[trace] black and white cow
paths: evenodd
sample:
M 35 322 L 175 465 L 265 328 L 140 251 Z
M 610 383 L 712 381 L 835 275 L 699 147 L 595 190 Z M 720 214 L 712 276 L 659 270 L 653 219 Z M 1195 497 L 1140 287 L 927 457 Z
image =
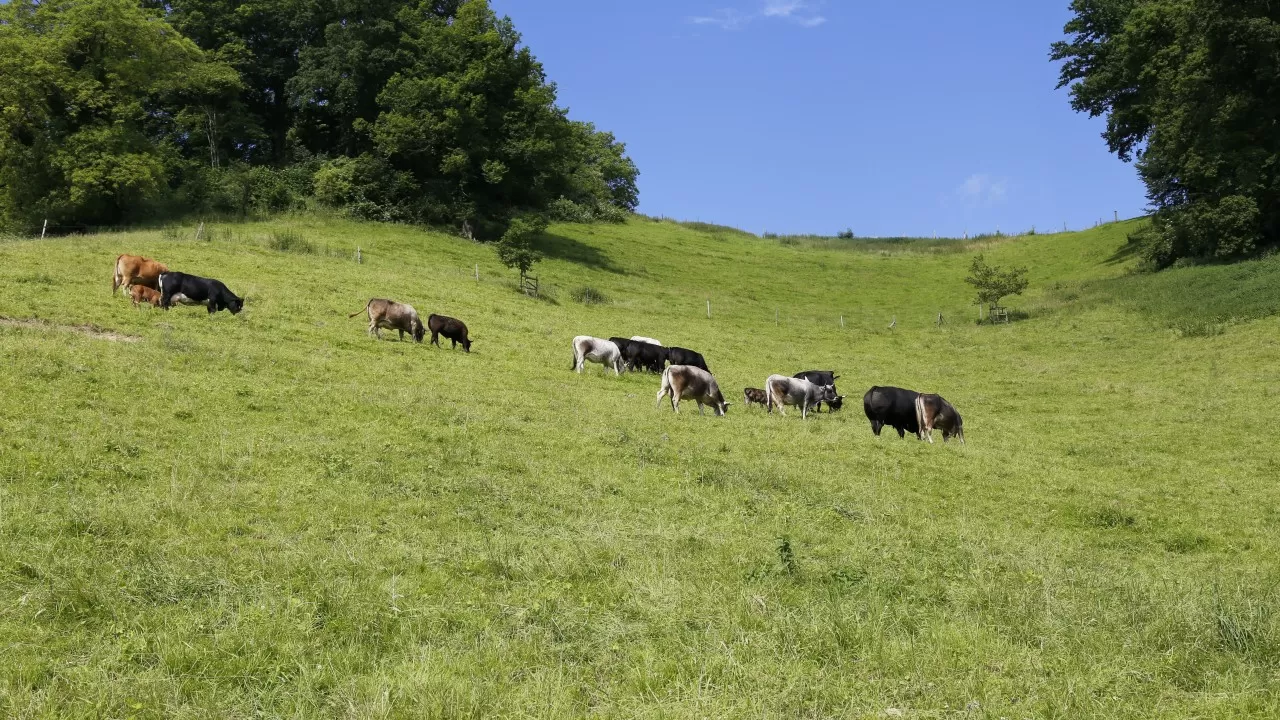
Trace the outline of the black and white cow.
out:
M 802 418 L 807 418 L 807 411 L 821 402 L 831 402 L 837 398 L 834 387 L 830 385 L 817 385 L 805 380 L 779 375 L 771 375 L 765 383 L 766 407 L 770 413 L 775 405 L 781 414 L 785 415 L 784 405 L 794 405 L 802 408 Z
M 908 431 L 921 438 L 919 422 L 917 416 L 916 401 L 919 393 L 913 391 L 895 387 L 882 387 L 878 386 L 870 389 L 864 396 L 864 411 L 871 424 L 874 434 L 879 436 L 883 427 L 887 425 L 896 429 L 900 437 L 904 437 Z
M 210 315 L 225 308 L 235 315 L 243 309 L 243 299 L 233 294 L 222 281 L 176 272 L 166 272 L 159 275 L 158 282 L 161 294 L 161 307 L 168 310 L 174 302 L 184 302 L 190 304 L 206 304 Z
M 840 377 L 832 371 L 822 371 L 812 370 L 798 373 L 792 377 L 806 380 L 817 385 L 830 385 L 835 389 L 835 380 Z M 830 411 L 836 411 L 842 409 L 842 404 L 843 396 L 839 396 L 837 391 L 837 400 L 827 403 L 827 406 Z M 818 405 L 815 410 L 820 412 L 822 406 Z
M 670 347 L 666 349 L 666 359 L 670 365 L 681 365 L 697 367 L 705 371 L 709 372 L 709 368 L 702 354 L 685 348 L 677 347 Z
M 939 395 L 922 393 L 917 396 L 916 403 L 917 419 L 921 435 L 932 444 L 932 431 L 937 428 L 942 430 L 945 443 L 952 437 L 957 437 L 961 444 L 965 443 L 963 427 L 963 419 L 953 406 Z
M 697 402 L 702 415 L 704 406 L 712 406 L 718 416 L 724 416 L 730 403 L 725 401 L 716 381 L 709 372 L 693 366 L 673 365 L 663 371 L 660 389 L 657 395 L 656 406 L 661 404 L 663 398 L 669 395 L 673 411 L 677 412 L 680 400 L 693 400 Z
M 584 364 L 588 361 L 601 364 L 614 370 L 616 375 L 620 375 L 622 371 L 622 359 L 620 350 L 614 342 L 589 336 L 576 336 L 572 342 L 574 357 L 572 369 L 580 374 L 583 370 Z

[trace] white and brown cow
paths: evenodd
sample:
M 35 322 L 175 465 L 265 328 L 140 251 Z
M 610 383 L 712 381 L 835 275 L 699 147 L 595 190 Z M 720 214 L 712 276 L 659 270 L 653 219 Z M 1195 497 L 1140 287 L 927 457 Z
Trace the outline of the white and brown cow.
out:
M 380 340 L 380 329 L 384 328 L 398 331 L 401 342 L 406 332 L 412 336 L 415 342 L 421 343 L 425 335 L 425 328 L 416 311 L 412 306 L 390 300 L 374 298 L 369 300 L 366 307 L 347 316 L 352 318 L 366 311 L 370 321 L 368 332 Z
M 957 437 L 961 444 L 965 443 L 962 417 L 951 404 L 939 395 L 921 393 L 915 400 L 916 413 L 920 436 L 932 443 L 932 430 L 937 428 L 942 430 L 944 442 L 948 441 L 951 437 Z
M 123 286 L 127 295 L 131 285 L 141 285 L 159 291 L 159 276 L 168 271 L 167 265 L 145 257 L 122 254 L 117 257 L 113 267 L 113 278 L 112 295 Z
M 701 415 L 705 406 L 712 406 L 718 416 L 725 415 L 730 404 L 725 401 L 716 381 L 709 372 L 693 366 L 673 365 L 663 370 L 661 386 L 656 399 L 656 405 L 660 405 L 663 398 L 669 396 L 673 411 L 678 412 L 678 407 L 681 400 L 695 400 L 698 404 Z
M 590 336 L 576 336 L 572 342 L 574 354 L 573 364 L 571 370 L 581 373 L 587 361 L 603 365 L 607 368 L 613 368 L 615 375 L 620 375 L 623 368 L 623 361 L 620 349 L 614 342 Z
M 768 378 L 765 385 L 766 399 L 766 406 L 769 412 L 776 406 L 785 417 L 784 405 L 793 405 L 801 407 L 803 418 L 807 418 L 808 409 L 815 408 L 822 402 L 830 403 L 842 399 L 837 396 L 833 385 L 818 385 L 802 379 L 776 374 Z

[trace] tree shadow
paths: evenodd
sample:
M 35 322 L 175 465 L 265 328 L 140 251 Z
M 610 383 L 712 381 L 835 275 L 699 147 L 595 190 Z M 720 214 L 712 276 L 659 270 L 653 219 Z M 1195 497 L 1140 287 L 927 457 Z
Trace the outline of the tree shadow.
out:
M 1136 256 L 1140 249 L 1139 243 L 1131 242 L 1127 242 L 1120 247 L 1108 258 L 1103 263 L 1107 265 L 1115 265 L 1123 263 L 1131 259 Z
M 600 250 L 575 239 L 559 235 L 544 233 L 540 237 L 537 247 L 546 257 L 574 263 L 616 274 L 626 274 L 626 271 L 617 265 L 604 253 Z

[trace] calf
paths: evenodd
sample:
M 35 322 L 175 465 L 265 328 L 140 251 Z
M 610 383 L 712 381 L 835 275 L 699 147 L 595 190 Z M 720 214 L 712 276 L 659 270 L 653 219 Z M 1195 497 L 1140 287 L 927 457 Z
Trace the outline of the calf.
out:
M 452 344 L 451 348 L 455 349 L 460 342 L 465 352 L 469 353 L 472 341 L 469 339 L 467 326 L 463 322 L 451 317 L 430 314 L 428 320 L 428 328 L 432 334 L 431 343 L 439 346 L 438 338 L 442 335 L 447 339 L 451 340 Z
M 819 385 L 830 385 L 835 388 L 835 380 L 840 377 L 834 374 L 834 371 L 805 371 L 792 376 L 796 378 L 808 380 L 810 382 Z M 841 410 L 843 397 L 837 395 L 837 400 L 827 403 L 828 410 L 833 411 Z M 822 405 L 818 405 L 815 409 L 820 412 Z
M 666 359 L 670 365 L 683 365 L 697 367 L 705 371 L 710 372 L 704 358 L 700 353 L 680 347 L 671 347 L 666 349 Z
M 112 296 L 121 287 L 126 288 L 125 293 L 129 292 L 128 288 L 135 284 L 158 290 L 158 284 L 160 275 L 169 271 L 166 265 L 146 257 L 123 254 L 117 257 L 113 270 Z
M 962 418 L 953 406 L 939 395 L 933 394 L 918 394 L 915 403 L 917 420 L 921 435 L 932 444 L 932 432 L 935 427 L 941 429 L 945 443 L 952 437 L 957 437 L 961 444 L 965 444 Z
M 136 308 L 145 303 L 157 307 L 161 307 L 161 294 L 156 290 L 140 284 L 135 284 L 130 289 L 130 295 L 134 307 Z
M 724 416 L 730 403 L 725 401 L 714 377 L 703 369 L 690 366 L 672 365 L 663 371 L 660 389 L 656 399 L 656 406 L 660 405 L 665 395 L 670 397 L 673 411 L 678 413 L 678 406 L 681 400 L 694 400 L 698 403 L 700 415 L 703 411 L 704 406 L 712 406 L 718 416 Z
M 662 343 L 654 339 L 641 336 L 634 336 L 630 339 L 635 342 L 645 343 L 662 347 Z
M 874 435 L 879 436 L 883 427 L 887 425 L 896 429 L 900 437 L 905 437 L 905 432 L 912 432 L 920 438 L 920 428 L 916 410 L 916 400 L 919 394 L 913 391 L 894 387 L 881 387 L 877 386 L 870 389 L 864 396 L 864 411 L 871 424 Z
M 239 313 L 243 308 L 243 299 L 235 295 L 222 282 L 215 279 L 201 277 L 178 272 L 165 272 L 160 275 L 158 280 L 161 294 L 161 307 L 168 310 L 174 302 L 184 302 L 184 304 L 206 304 L 210 315 L 220 310 L 227 309 L 234 315 Z
M 655 373 L 662 372 L 666 357 L 665 348 L 645 342 L 631 341 L 622 351 L 624 364 L 633 370 L 644 368 Z
M 817 385 L 806 380 L 777 375 L 771 375 L 766 382 L 766 407 L 770 413 L 776 405 L 781 414 L 785 415 L 784 405 L 799 405 L 802 410 L 802 418 L 807 418 L 807 411 L 821 402 L 830 402 L 837 399 L 834 387 L 830 385 Z
M 373 298 L 369 300 L 364 308 L 348 315 L 350 319 L 362 313 L 367 313 L 369 318 L 369 333 L 381 340 L 380 329 L 384 328 L 398 331 L 400 341 L 403 341 L 406 332 L 410 334 L 415 342 L 421 343 L 425 335 L 425 330 L 417 312 L 412 306 L 386 299 Z
M 744 407 L 749 407 L 753 404 L 757 404 L 763 406 L 767 406 L 767 395 L 765 390 L 754 388 L 744 388 Z
M 614 342 L 589 336 L 578 336 L 573 339 L 572 344 L 574 355 L 572 370 L 582 373 L 585 362 L 589 361 L 613 368 L 616 375 L 620 375 L 622 370 L 622 359 L 620 350 Z

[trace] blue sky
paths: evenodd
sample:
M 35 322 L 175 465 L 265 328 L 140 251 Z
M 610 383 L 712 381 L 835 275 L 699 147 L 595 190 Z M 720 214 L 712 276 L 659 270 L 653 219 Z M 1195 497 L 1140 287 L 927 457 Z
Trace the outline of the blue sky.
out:
M 559 89 L 560 102 L 572 116 L 617 133 L 640 168 L 641 212 L 734 225 L 751 231 L 834 233 L 847 227 L 864 236 L 958 234 L 967 231 L 1084 228 L 1118 210 L 1122 218 L 1142 214 L 1147 203 L 1135 170 L 1109 154 L 1100 136 L 1103 121 L 1072 113 L 1065 90 L 1056 90 L 1057 67 L 1048 60 L 1049 43 L 1061 38 L 1069 0 L 802 0 L 491 0 L 497 12 L 510 16 Z

